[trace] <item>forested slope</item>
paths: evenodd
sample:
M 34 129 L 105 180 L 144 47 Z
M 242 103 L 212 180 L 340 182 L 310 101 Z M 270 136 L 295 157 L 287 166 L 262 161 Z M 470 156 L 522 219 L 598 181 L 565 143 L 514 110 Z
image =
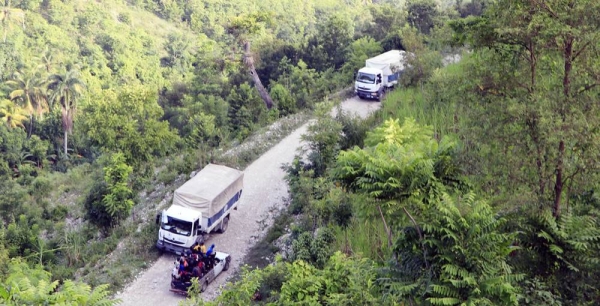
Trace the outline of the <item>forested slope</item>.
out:
M 500 1 L 460 3 L 446 12 L 446 22 L 427 18 L 436 8 L 409 1 L 405 17 L 409 26 L 400 35 L 403 46 L 416 54 L 409 58 L 409 70 L 400 78 L 404 86 L 388 95 L 381 110 L 366 122 L 345 114 L 332 118 L 325 112 L 303 137 L 311 151 L 287 166 L 288 181 L 292 195 L 288 213 L 282 215 L 265 240 L 264 248 L 275 245 L 276 260 L 259 268 L 251 266 L 213 302 L 203 302 L 193 295 L 188 305 L 286 305 L 297 304 L 322 305 L 597 305 L 600 301 L 600 229 L 598 191 L 598 155 L 600 79 L 599 51 L 600 10 L 599 1 Z M 441 68 L 438 51 L 443 46 L 465 47 L 461 62 Z M 452 29 L 451 34 L 443 30 L 445 25 Z
M 67 279 L 81 277 L 95 286 L 106 282 L 119 286 L 158 255 L 152 247 L 156 234 L 152 224 L 141 223 L 131 213 L 135 207 L 146 204 L 137 195 L 156 192 L 154 185 L 169 186 L 181 174 L 186 174 L 217 158 L 218 150 L 243 140 L 259 128 L 281 117 L 311 109 L 326 95 L 351 84 L 352 74 L 367 58 L 385 49 L 403 48 L 422 39 L 409 25 L 416 26 L 438 38 L 428 41 L 440 48 L 450 29 L 443 22 L 452 16 L 430 1 L 416 2 L 407 9 L 394 1 L 375 3 L 364 1 L 114 1 L 5 0 L 0 7 L 0 121 L 0 275 L 5 282 L 0 297 L 13 300 L 58 302 L 65 297 L 53 293 L 87 291 L 85 286 L 58 285 Z M 101 259 L 115 249 L 126 237 L 138 243 L 126 246 L 129 256 L 108 267 L 101 264 Z M 107 287 L 99 287 L 97 296 L 101 299 L 107 295 Z M 42 268 L 52 274 L 37 274 Z M 423 78 L 414 73 L 414 82 Z M 432 62 L 437 63 L 439 57 L 431 56 Z M 23 262 L 36 269 L 31 272 Z

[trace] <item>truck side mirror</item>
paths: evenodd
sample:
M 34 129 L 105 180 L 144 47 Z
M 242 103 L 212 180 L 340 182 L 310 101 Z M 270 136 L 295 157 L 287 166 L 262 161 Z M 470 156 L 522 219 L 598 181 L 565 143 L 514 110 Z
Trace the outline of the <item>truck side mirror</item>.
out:
M 160 220 L 160 218 L 161 214 L 157 214 L 156 216 L 156 220 L 155 221 L 157 225 L 159 224 Z

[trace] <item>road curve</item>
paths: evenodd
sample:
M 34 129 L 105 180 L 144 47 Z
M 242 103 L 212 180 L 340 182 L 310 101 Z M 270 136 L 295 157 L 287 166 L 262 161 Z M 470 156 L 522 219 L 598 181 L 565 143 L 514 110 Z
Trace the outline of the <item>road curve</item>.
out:
M 269 215 L 269 211 L 274 207 L 281 207 L 288 196 L 288 190 L 281 165 L 292 161 L 301 143 L 300 139 L 310 123 L 306 123 L 293 132 L 247 167 L 244 171 L 244 190 L 237 212 L 233 210 L 227 231 L 223 234 L 213 234 L 208 240 L 209 245 L 214 243 L 218 251 L 232 254 L 232 261 L 229 271 L 223 272 L 209 287 L 203 294 L 204 300 L 213 300 L 219 293 L 220 286 L 226 283 L 227 279 L 238 270 L 244 257 L 254 242 L 256 237 L 263 231 L 259 222 Z M 174 265 L 175 255 L 165 254 L 158 259 L 151 267 L 142 273 L 120 293 L 115 296 L 123 302 L 119 305 L 141 306 L 160 305 L 176 305 L 184 298 L 170 292 L 170 272 Z M 365 117 L 380 107 L 380 103 L 371 101 L 363 101 L 355 97 L 344 101 L 341 105 L 343 110 Z

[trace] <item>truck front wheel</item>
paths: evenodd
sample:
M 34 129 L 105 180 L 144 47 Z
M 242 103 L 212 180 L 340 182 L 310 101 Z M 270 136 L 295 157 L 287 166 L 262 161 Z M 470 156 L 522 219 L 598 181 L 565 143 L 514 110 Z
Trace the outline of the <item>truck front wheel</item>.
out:
M 228 216 L 224 218 L 221 224 L 219 231 L 219 233 L 223 233 L 227 230 L 228 226 L 229 216 Z

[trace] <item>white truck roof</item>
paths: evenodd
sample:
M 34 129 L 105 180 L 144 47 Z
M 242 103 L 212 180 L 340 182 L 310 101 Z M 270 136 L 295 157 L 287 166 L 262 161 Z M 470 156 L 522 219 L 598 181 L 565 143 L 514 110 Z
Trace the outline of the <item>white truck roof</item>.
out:
M 239 191 L 243 188 L 243 172 L 235 169 L 220 165 L 210 164 L 205 167 L 192 178 L 185 183 L 174 192 L 173 205 L 180 206 L 193 209 L 207 215 L 207 217 L 211 217 L 216 213 Z
M 382 71 L 379 69 L 366 67 L 362 67 L 364 68 L 359 69 L 359 72 L 364 73 L 376 75 L 378 73 Z
M 404 65 L 403 60 L 406 54 L 406 51 L 394 50 L 390 50 L 390 51 L 383 53 L 372 58 L 367 59 L 365 62 L 365 67 L 379 69 L 384 70 L 388 69 L 392 70 L 396 69 L 400 70 L 404 69 Z M 386 73 L 391 73 L 391 71 Z

